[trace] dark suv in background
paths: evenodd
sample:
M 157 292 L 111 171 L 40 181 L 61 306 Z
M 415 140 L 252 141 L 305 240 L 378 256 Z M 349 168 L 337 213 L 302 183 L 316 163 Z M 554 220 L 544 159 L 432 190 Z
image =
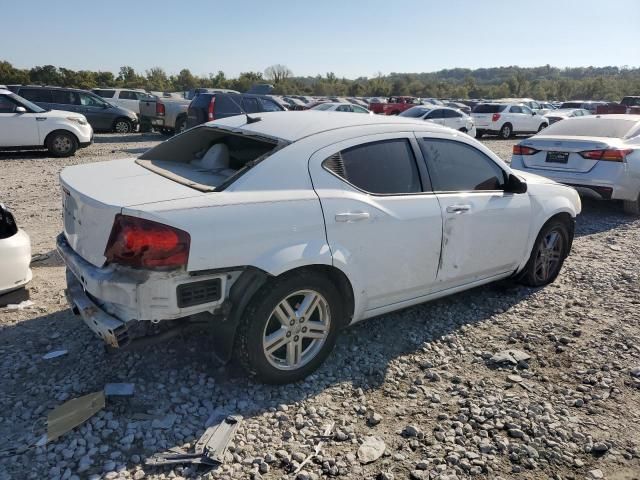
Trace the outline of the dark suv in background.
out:
M 69 111 L 83 114 L 89 123 L 95 131 L 109 131 L 121 133 L 129 133 L 135 131 L 138 123 L 138 116 L 130 110 L 111 104 L 92 92 L 78 89 L 58 87 L 10 85 L 9 90 L 45 109 Z
M 281 105 L 265 95 L 222 93 L 199 93 L 191 102 L 188 108 L 187 117 L 187 128 L 189 128 L 213 120 L 237 115 L 245 113 L 249 114 L 261 112 L 281 111 L 286 110 Z

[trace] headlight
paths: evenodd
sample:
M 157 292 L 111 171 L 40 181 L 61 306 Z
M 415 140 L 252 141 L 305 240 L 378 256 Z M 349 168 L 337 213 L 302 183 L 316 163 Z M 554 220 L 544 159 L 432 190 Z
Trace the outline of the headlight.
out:
M 80 125 L 87 125 L 87 121 L 83 118 L 77 117 L 67 117 L 67 120 L 77 123 Z

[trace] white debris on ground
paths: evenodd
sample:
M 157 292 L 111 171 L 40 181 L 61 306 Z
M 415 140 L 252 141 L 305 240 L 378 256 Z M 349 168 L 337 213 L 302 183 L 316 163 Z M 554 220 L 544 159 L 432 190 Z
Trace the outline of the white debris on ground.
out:
M 201 334 L 134 351 L 107 355 L 100 341 L 70 311 L 64 297 L 64 270 L 53 249 L 61 224 L 58 172 L 65 165 L 120 158 L 139 153 L 163 138 L 156 134 L 96 135 L 96 144 L 67 159 L 46 158 L 45 153 L 0 154 L 1 201 L 9 205 L 33 241 L 33 251 L 51 254 L 33 265 L 34 278 L 29 286 L 32 308 L 0 312 L 0 479 L 96 479 L 239 478 L 290 479 L 347 478 L 354 479 L 557 478 L 636 478 L 640 466 L 640 222 L 622 214 L 619 204 L 586 202 L 578 222 L 573 251 L 555 284 L 539 290 L 501 284 L 491 285 L 368 321 L 345 332 L 327 362 L 305 382 L 278 387 L 255 384 L 232 365 L 221 369 L 213 364 L 208 335 Z M 222 412 L 245 417 L 227 452 L 225 463 L 216 470 L 202 475 L 192 466 L 145 467 L 144 459 L 176 447 L 188 452 L 205 430 L 208 420 Z M 134 383 L 135 391 L 131 396 L 109 397 L 103 410 L 54 442 L 16 453 L 7 449 L 34 445 L 44 434 L 46 414 L 65 401 L 101 390 L 109 383 Z M 487 140 L 485 144 L 507 159 L 514 141 Z M 68 354 L 42 361 L 42 354 L 65 347 Z M 320 452 L 293 474 L 322 441 Z

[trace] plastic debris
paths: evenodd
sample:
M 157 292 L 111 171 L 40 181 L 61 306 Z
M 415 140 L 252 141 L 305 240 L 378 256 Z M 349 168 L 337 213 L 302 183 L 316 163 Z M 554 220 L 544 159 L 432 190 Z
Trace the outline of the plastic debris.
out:
M 77 398 L 68 401 L 49 412 L 47 419 L 47 442 L 53 441 L 83 423 L 105 407 L 105 398 L 104 391 L 99 391 Z
M 29 300 L 25 300 L 17 304 L 9 304 L 5 307 L 10 310 L 23 310 L 27 308 L 29 308 L 35 305 L 33 301 Z
M 133 396 L 135 388 L 135 385 L 132 383 L 109 383 L 105 385 L 104 390 L 105 396 Z
M 60 350 L 51 351 L 42 356 L 42 360 L 47 360 L 57 358 L 65 355 L 69 352 L 68 351 L 64 349 Z

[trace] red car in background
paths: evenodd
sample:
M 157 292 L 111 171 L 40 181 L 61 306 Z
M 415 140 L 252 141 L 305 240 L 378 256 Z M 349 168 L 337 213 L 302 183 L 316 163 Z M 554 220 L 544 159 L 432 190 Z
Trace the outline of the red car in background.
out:
M 374 114 L 397 115 L 404 111 L 417 105 L 421 105 L 421 102 L 417 98 L 408 96 L 397 96 L 393 97 L 389 97 L 388 103 L 370 103 L 369 108 Z

